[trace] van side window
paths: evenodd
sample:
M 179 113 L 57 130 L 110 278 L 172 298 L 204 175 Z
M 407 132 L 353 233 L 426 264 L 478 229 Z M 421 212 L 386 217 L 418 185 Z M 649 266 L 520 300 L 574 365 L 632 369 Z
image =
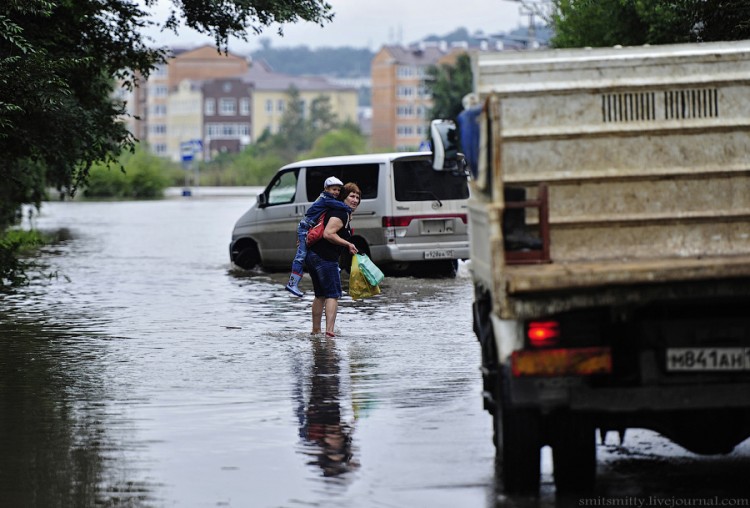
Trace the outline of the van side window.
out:
M 266 190 L 268 197 L 268 206 L 283 204 L 287 204 L 293 202 L 295 197 L 297 185 L 298 174 L 297 170 L 277 174 L 269 185 Z
M 368 163 L 366 164 L 338 165 L 326 166 L 308 167 L 306 173 L 306 179 L 307 197 L 308 201 L 314 201 L 320 194 L 323 189 L 323 182 L 330 176 L 335 176 L 345 183 L 352 182 L 357 184 L 360 188 L 362 192 L 362 200 L 375 199 L 378 195 L 378 187 L 379 163 Z
M 443 171 L 437 171 L 433 169 L 430 161 L 424 160 L 394 161 L 394 177 L 395 197 L 397 201 L 421 201 L 444 200 L 467 199 L 469 195 L 468 180 L 466 175 L 459 172 Z

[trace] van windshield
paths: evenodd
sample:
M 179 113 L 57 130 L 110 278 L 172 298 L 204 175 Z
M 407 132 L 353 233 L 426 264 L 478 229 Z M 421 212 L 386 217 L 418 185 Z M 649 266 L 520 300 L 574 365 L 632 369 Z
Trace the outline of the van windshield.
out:
M 468 178 L 463 174 L 456 174 L 449 171 L 437 171 L 433 169 L 430 160 L 406 160 L 394 162 L 394 172 L 395 200 L 400 201 L 422 201 L 467 199 L 469 195 Z

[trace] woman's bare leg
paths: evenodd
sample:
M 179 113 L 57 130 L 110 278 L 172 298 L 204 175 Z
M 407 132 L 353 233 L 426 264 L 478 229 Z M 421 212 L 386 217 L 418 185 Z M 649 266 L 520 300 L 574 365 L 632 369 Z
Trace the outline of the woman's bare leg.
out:
M 312 304 L 312 334 L 321 333 L 321 323 L 324 306 L 325 299 L 321 297 L 315 297 Z
M 334 329 L 337 312 L 338 302 L 337 298 L 326 298 L 325 301 L 326 328 L 326 333 L 334 334 Z

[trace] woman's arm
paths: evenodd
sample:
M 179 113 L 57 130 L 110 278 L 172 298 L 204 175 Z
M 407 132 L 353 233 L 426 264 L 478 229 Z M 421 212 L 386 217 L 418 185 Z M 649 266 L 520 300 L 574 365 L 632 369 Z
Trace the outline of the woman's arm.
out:
M 334 244 L 347 247 L 350 254 L 356 254 L 358 251 L 354 244 L 345 240 L 338 235 L 338 232 L 344 227 L 344 223 L 337 217 L 330 217 L 323 233 L 323 238 L 328 241 Z

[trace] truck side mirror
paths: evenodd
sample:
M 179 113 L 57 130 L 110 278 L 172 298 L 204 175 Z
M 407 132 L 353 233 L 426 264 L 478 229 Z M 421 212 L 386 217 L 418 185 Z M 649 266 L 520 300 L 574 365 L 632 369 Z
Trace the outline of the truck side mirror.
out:
M 263 193 L 258 194 L 256 198 L 258 205 L 259 208 L 263 208 L 267 206 L 267 196 L 264 191 Z
M 440 119 L 431 121 L 431 137 L 433 150 L 432 159 L 432 167 L 436 170 L 455 170 L 459 169 L 458 139 L 455 122 L 448 120 L 444 120 Z

